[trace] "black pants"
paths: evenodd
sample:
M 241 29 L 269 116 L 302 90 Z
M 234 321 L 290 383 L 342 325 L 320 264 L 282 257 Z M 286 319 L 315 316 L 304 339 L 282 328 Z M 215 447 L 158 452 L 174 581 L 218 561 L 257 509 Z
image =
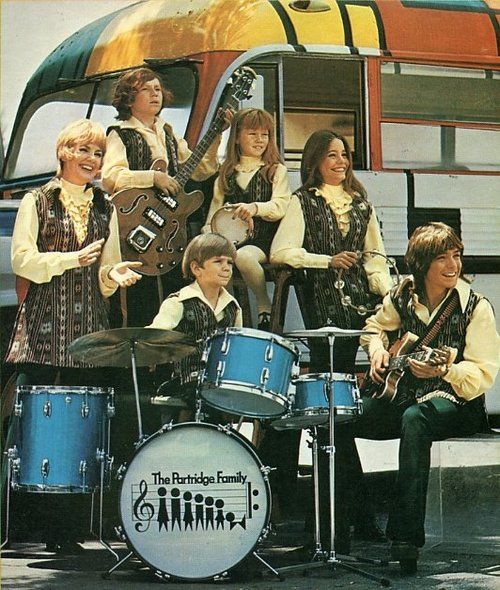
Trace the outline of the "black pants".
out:
M 422 403 L 416 403 L 405 409 L 390 404 L 384 400 L 364 398 L 363 402 L 364 410 L 359 420 L 353 424 L 350 430 L 346 430 L 336 443 L 339 451 L 346 459 L 345 472 L 342 476 L 345 483 L 343 494 L 350 489 L 356 491 L 357 498 L 349 497 L 348 492 L 343 501 L 349 503 L 364 496 L 364 486 L 361 466 L 354 441 L 354 437 L 378 440 L 400 438 L 399 457 L 399 466 L 387 530 L 387 535 L 390 539 L 410 542 L 419 548 L 425 544 L 425 526 L 426 501 L 430 464 L 430 454 L 432 442 L 458 436 L 469 436 L 484 429 L 485 416 L 481 400 L 476 400 L 460 406 L 447 399 L 436 397 Z

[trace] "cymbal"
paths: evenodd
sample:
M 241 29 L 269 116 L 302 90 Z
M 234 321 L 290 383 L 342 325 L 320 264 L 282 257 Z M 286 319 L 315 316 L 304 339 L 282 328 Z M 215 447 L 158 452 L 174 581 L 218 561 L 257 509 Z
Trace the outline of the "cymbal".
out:
M 316 329 L 295 330 L 284 335 L 287 337 L 292 338 L 326 338 L 331 336 L 336 337 L 355 337 L 364 334 L 368 334 L 372 333 L 364 330 L 343 329 L 335 326 L 327 326 Z
M 146 366 L 163 363 L 177 361 L 196 351 L 193 340 L 181 332 L 153 328 L 131 327 L 113 329 L 96 332 L 85 335 L 73 341 L 69 346 L 68 350 L 74 359 L 97 366 L 128 367 L 132 366 L 131 353 L 131 344 L 135 343 L 136 366 Z

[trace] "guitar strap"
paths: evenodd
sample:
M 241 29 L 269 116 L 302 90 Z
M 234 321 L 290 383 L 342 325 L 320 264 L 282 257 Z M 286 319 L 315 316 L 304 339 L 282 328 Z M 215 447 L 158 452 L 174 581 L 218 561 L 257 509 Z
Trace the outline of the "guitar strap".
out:
M 415 343 L 413 350 L 416 350 L 425 346 L 428 346 L 430 342 L 432 342 L 439 332 L 444 323 L 454 310 L 459 302 L 458 292 L 455 289 L 448 302 L 441 311 L 428 326 L 426 333 L 421 336 Z

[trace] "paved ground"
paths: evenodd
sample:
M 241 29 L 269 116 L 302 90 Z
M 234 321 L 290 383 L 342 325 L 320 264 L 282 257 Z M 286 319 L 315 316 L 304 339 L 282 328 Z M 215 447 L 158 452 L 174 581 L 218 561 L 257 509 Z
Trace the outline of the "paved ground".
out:
M 62 556 L 45 553 L 42 544 L 14 544 L 2 554 L 2 588 L 19 590 L 58 589 L 76 588 L 83 590 L 149 589 L 162 582 L 137 559 L 130 560 L 107 579 L 103 579 L 102 573 L 113 566 L 115 562 L 112 556 L 96 542 L 85 542 L 85 553 L 77 556 Z M 390 582 L 391 587 L 403 590 L 427 588 L 438 590 L 496 590 L 500 588 L 500 560 L 487 544 L 461 547 L 441 546 L 425 549 L 421 555 L 417 576 L 402 577 L 397 563 L 374 564 L 356 563 L 352 564 Z M 322 590 L 348 587 L 358 590 L 366 590 L 381 587 L 380 583 L 365 578 L 340 566 L 310 569 L 300 568 L 296 571 L 284 573 L 285 579 L 282 583 L 252 557 L 248 557 L 234 572 L 229 580 L 211 584 L 234 590 L 258 590 L 281 589 Z M 259 552 L 269 563 L 278 568 L 302 562 L 303 556 L 294 551 L 294 547 L 266 547 Z M 358 542 L 353 544 L 352 555 L 387 559 L 388 550 L 385 543 Z M 183 589 L 206 589 L 210 583 L 205 581 L 185 582 L 168 582 L 168 587 Z M 113 546 L 122 557 L 127 553 L 125 544 L 115 542 Z

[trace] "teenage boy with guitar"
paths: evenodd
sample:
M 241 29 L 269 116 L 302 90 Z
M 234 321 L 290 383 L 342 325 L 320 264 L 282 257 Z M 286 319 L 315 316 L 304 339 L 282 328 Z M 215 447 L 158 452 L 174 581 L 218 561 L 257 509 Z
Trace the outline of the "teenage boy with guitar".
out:
M 170 125 L 159 116 L 160 111 L 172 100 L 172 94 L 164 88 L 157 74 L 148 68 L 139 68 L 122 75 L 117 84 L 112 105 L 118 110 L 119 125 L 110 127 L 107 132 L 107 150 L 102 172 L 102 180 L 105 190 L 114 197 L 118 191 L 132 188 L 143 189 L 155 188 L 167 197 L 175 197 L 183 188 L 175 177 L 181 167 L 192 155 L 185 140 L 176 136 Z M 127 292 L 127 303 L 121 305 L 124 323 L 129 326 L 145 326 L 153 320 L 165 296 L 181 287 L 183 282 L 177 268 L 168 273 L 148 272 L 143 262 L 142 273 L 157 276 L 144 276 L 140 287 Z M 218 172 L 217 151 L 220 141 L 220 134 L 214 134 L 214 140 L 204 151 L 197 166 L 190 175 L 191 180 L 203 181 Z M 150 234 L 146 227 L 146 233 L 135 232 L 135 240 L 147 240 Z M 122 255 L 128 254 L 126 239 L 121 229 Z M 230 123 L 232 112 L 228 109 L 224 114 L 226 129 Z M 184 233 L 185 239 L 178 249 L 180 260 L 188 240 Z M 157 161 L 164 161 L 166 170 L 157 169 Z M 135 225 L 147 225 L 142 214 Z M 130 204 L 141 199 L 130 194 Z M 151 251 L 157 252 L 156 244 L 151 244 Z M 198 203 L 192 210 L 200 207 Z M 115 319 L 114 324 L 121 322 Z
M 386 535 L 392 540 L 391 551 L 392 558 L 400 561 L 402 573 L 415 573 L 419 549 L 425 542 L 424 522 L 431 447 L 432 442 L 458 436 L 468 436 L 485 429 L 487 422 L 483 394 L 492 386 L 498 370 L 500 348 L 493 310 L 488 300 L 473 291 L 461 277 L 463 245 L 453 229 L 443 223 L 432 222 L 416 229 L 410 239 L 405 260 L 412 275 L 385 296 L 382 308 L 367 320 L 365 330 L 370 333 L 361 337 L 361 344 L 369 353 L 371 385 L 365 389 L 362 415 L 353 428 L 355 437 L 378 439 L 400 438 L 399 467 L 394 504 L 390 511 Z M 413 351 L 433 349 L 430 362 L 408 357 L 407 368 L 398 383 L 396 393 L 386 398 L 375 391 L 373 384 L 383 387 L 390 361 L 389 334 L 397 331 L 401 334 L 412 333 L 418 338 Z M 365 397 L 368 392 L 376 397 Z

